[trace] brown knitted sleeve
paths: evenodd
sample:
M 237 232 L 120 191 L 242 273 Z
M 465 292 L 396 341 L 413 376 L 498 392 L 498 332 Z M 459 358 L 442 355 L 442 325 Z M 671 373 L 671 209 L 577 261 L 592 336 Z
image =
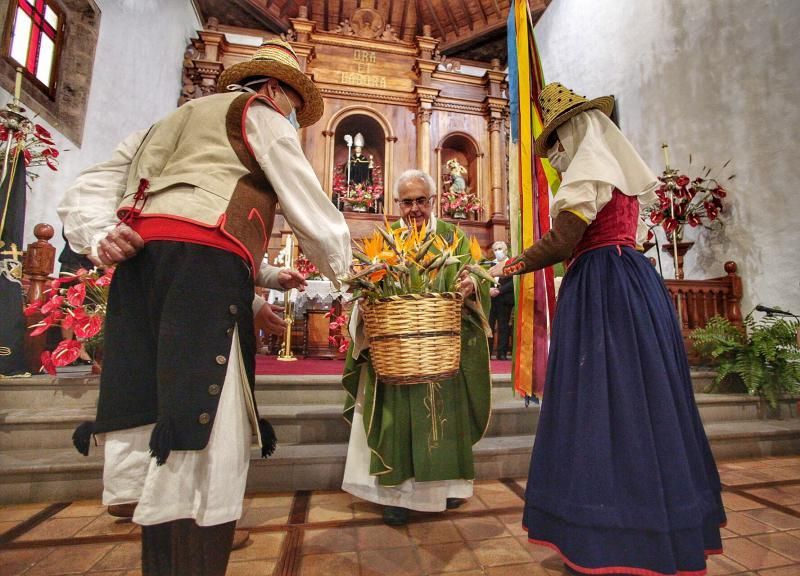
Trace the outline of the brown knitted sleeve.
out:
M 550 231 L 521 254 L 507 262 L 503 269 L 504 275 L 511 275 L 520 274 L 540 269 L 563 261 L 571 256 L 589 224 L 572 212 L 562 211 L 557 216 Z

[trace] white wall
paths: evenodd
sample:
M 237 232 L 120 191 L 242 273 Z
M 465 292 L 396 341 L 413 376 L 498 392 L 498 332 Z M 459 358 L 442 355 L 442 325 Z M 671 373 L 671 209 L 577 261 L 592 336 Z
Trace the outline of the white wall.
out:
M 191 37 L 195 36 L 200 24 L 190 0 L 96 0 L 102 13 L 82 145 L 80 149 L 40 119 L 35 120 L 53 132 L 57 146 L 61 152 L 59 169 L 55 173 L 44 167 L 38 168 L 39 177 L 34 183 L 27 199 L 25 244 L 35 240 L 31 231 L 37 222 L 48 222 L 56 227 L 56 236 L 53 241 L 59 251 L 63 245 L 60 235 L 61 226 L 55 209 L 65 190 L 82 169 L 109 158 L 118 143 L 129 133 L 147 126 L 176 107 L 180 92 L 183 55 Z M 11 98 L 7 92 L 0 90 L 0 103 L 4 104 Z
M 719 166 L 729 159 L 737 177 L 731 185 L 721 232 L 700 231 L 697 243 L 687 255 L 686 278 L 706 278 L 724 275 L 723 262 L 733 260 L 738 264 L 745 291 L 743 310 L 746 314 L 757 303 L 782 306 L 800 315 L 800 221 L 800 167 L 797 163 L 800 122 L 800 0 L 553 0 L 535 28 L 546 81 L 558 81 L 590 97 L 613 93 L 618 99 L 621 127 L 656 173 L 663 171 L 662 141 L 669 143 L 674 167 L 687 170 L 689 153 L 693 155 L 693 176 L 703 165 Z M 665 276 L 672 271 L 670 256 L 663 257 Z

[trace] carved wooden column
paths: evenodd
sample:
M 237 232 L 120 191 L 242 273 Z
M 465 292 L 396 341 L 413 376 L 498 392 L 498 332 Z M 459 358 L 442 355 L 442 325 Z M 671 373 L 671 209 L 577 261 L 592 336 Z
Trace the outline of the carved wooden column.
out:
M 395 144 L 398 140 L 398 136 L 386 136 L 386 149 L 384 161 L 384 214 L 390 215 L 393 214 L 394 198 L 394 148 Z
M 307 6 L 303 5 L 298 7 L 299 13 L 297 18 L 291 18 L 292 27 L 296 36 L 296 40 L 292 41 L 291 45 L 298 57 L 302 72 L 307 72 L 308 64 L 314 59 L 314 45 L 309 42 L 311 36 L 315 30 L 316 23 L 307 18 Z
M 23 275 L 28 282 L 27 303 L 43 299 L 50 275 L 54 272 L 55 252 L 55 247 L 48 242 L 55 235 L 52 225 L 41 223 L 34 227 L 34 234 L 38 241 L 28 244 L 23 266 Z M 41 367 L 41 353 L 46 349 L 47 333 L 43 333 L 37 336 L 30 336 L 30 328 L 25 334 L 25 356 L 28 369 L 33 373 L 37 373 Z M 43 315 L 38 312 L 26 318 L 27 326 L 29 327 L 43 320 Z
M 336 168 L 334 160 L 334 141 L 335 131 L 323 130 L 322 133 L 324 140 L 324 166 L 327 167 L 332 166 L 334 170 L 325 169 L 322 182 L 323 188 L 328 194 L 329 198 L 332 198 L 333 172 Z
M 501 218 L 505 218 L 505 200 L 503 192 L 503 185 L 502 180 L 504 163 L 501 157 L 501 136 L 502 118 L 494 117 L 489 119 L 490 144 L 491 193 L 492 219 Z
M 440 90 L 431 86 L 431 78 L 438 65 L 433 59 L 433 54 L 439 41 L 430 36 L 430 27 L 423 27 L 423 36 L 416 37 L 416 42 L 419 52 L 414 68 L 418 78 L 416 89 L 418 107 L 417 112 L 417 168 L 431 175 L 431 142 L 430 138 L 431 130 L 430 123 L 433 105 Z
M 491 219 L 506 220 L 507 195 L 505 183 L 507 178 L 505 166 L 503 141 L 505 137 L 504 122 L 504 117 L 507 112 L 508 100 L 502 96 L 501 84 L 506 80 L 506 74 L 500 68 L 500 61 L 496 59 L 492 61 L 492 69 L 487 71 L 484 76 L 484 84 L 487 95 L 484 101 L 484 107 L 487 117 L 490 135 L 491 207 L 492 212 Z
M 430 122 L 432 111 L 430 102 L 421 102 L 420 107 L 417 112 L 417 135 L 417 169 L 418 169 L 430 174 Z

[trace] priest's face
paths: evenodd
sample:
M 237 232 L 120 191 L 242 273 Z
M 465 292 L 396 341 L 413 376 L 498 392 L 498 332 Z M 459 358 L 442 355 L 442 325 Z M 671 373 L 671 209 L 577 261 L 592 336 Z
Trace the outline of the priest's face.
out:
M 408 224 L 414 223 L 417 228 L 428 223 L 432 209 L 432 204 L 430 200 L 432 193 L 427 187 L 426 182 L 419 178 L 413 178 L 404 182 L 399 188 L 399 197 L 398 199 L 402 218 Z

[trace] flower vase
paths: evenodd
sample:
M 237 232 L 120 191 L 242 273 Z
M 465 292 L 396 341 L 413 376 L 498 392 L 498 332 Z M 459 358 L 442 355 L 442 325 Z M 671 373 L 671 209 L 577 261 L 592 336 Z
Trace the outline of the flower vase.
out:
M 365 205 L 357 204 L 353 204 L 352 209 L 354 212 L 358 212 L 363 213 L 367 212 L 367 206 Z
M 661 246 L 661 250 L 666 253 L 670 254 L 674 259 L 678 257 L 675 263 L 676 279 L 680 280 L 684 280 L 684 260 L 686 253 L 690 250 L 694 243 L 690 241 L 686 242 L 678 241 L 677 245 L 673 243 L 672 238 L 668 238 L 668 242 Z
M 461 210 L 455 210 L 452 215 L 453 218 L 463 220 L 467 219 L 467 214 L 465 211 Z

